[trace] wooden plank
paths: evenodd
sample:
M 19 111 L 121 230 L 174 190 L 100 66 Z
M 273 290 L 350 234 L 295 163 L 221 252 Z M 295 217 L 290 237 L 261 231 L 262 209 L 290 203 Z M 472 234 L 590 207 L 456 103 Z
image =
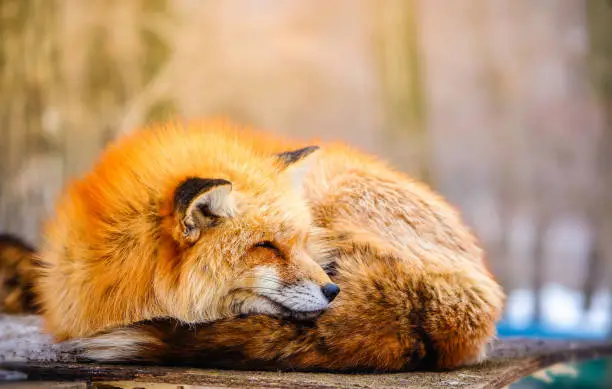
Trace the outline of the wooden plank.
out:
M 523 339 L 505 339 L 493 343 L 487 359 L 481 364 L 447 372 L 412 372 L 373 374 L 342 374 L 326 373 L 230 371 L 176 367 L 88 364 L 68 362 L 46 362 L 41 359 L 70 360 L 65 357 L 57 357 L 53 355 L 54 346 L 28 345 L 33 350 L 43 351 L 38 361 L 27 361 L 12 356 L 18 355 L 11 347 L 20 342 L 8 341 L 6 335 L 8 326 L 0 326 L 5 332 L 0 334 L 0 381 L 10 372 L 13 379 L 26 376 L 30 380 L 63 381 L 81 381 L 103 387 L 107 385 L 124 388 L 150 387 L 144 383 L 173 384 L 154 387 L 159 388 L 174 388 L 184 385 L 195 385 L 206 387 L 292 388 L 297 386 L 307 388 L 438 388 L 451 386 L 457 388 L 500 388 L 544 368 L 560 362 L 568 362 L 605 356 L 612 356 L 612 341 L 562 341 Z M 37 327 L 37 317 L 24 317 L 15 322 L 36 331 Z M 45 336 L 22 333 L 22 335 L 37 342 Z M 0 322 L 7 322 L 7 316 L 0 315 Z

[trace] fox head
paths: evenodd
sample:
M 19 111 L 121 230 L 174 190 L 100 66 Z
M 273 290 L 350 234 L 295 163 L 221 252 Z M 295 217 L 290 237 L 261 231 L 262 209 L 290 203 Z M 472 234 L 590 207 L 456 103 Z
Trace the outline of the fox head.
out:
M 323 311 L 339 292 L 322 268 L 311 258 L 307 250 L 307 242 L 311 223 L 309 209 L 300 194 L 305 160 L 319 148 L 308 147 L 275 155 L 271 163 L 277 171 L 276 177 L 258 186 L 246 185 L 225 178 L 192 176 L 183 178 L 174 188 L 170 209 L 165 220 L 166 229 L 173 241 L 164 248 L 173 252 L 160 257 L 175 260 L 165 263 L 165 271 L 158 272 L 157 284 L 165 293 L 160 299 L 173 316 L 188 322 L 201 322 L 234 315 L 255 313 L 303 318 L 313 317 Z

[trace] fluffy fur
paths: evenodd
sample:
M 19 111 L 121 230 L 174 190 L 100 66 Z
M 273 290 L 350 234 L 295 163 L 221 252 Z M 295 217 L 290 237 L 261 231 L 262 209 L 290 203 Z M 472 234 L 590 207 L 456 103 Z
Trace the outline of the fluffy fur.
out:
M 248 313 L 310 316 L 318 314 L 328 303 L 320 288 L 331 281 L 323 270 L 309 257 L 306 246 L 311 220 L 308 208 L 293 186 L 294 167 L 280 166 L 272 156 L 264 155 L 249 144 L 248 139 L 253 135 L 224 122 L 205 122 L 184 126 L 172 123 L 137 132 L 116 142 L 106 150 L 93 170 L 83 178 L 69 185 L 45 231 L 45 241 L 40 254 L 40 274 L 35 280 L 35 289 L 47 329 L 59 341 L 77 337 L 90 336 L 107 329 L 161 317 L 172 317 L 184 323 L 206 322 Z
M 180 325 L 171 320 L 146 322 L 107 332 L 93 339 L 82 339 L 77 342 L 85 358 L 98 361 L 185 364 L 215 367 L 345 371 L 359 370 L 392 371 L 422 368 L 447 369 L 479 360 L 492 337 L 504 303 L 504 294 L 485 266 L 482 249 L 454 209 L 424 185 L 396 172 L 373 158 L 340 145 L 326 145 L 315 157 L 305 179 L 305 194 L 313 215 L 313 225 L 309 242 L 311 253 L 327 270 L 343 291 L 326 311 L 314 321 L 299 322 L 257 315 L 193 326 Z M 262 137 L 252 141 L 256 149 L 269 153 L 285 151 L 291 147 L 273 139 Z M 289 154 L 282 153 L 279 163 L 284 164 Z
M 8 234 L 0 234 L 0 312 L 13 313 L 33 312 L 36 309 L 34 296 L 31 290 L 31 282 L 34 277 L 34 270 L 33 261 L 35 253 L 34 248 L 18 237 Z

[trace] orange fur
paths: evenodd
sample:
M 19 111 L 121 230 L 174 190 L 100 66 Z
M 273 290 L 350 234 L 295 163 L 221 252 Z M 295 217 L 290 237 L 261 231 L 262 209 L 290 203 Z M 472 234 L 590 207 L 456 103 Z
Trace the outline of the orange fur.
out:
M 160 317 L 172 317 L 186 323 L 205 322 L 247 313 L 286 314 L 285 310 L 308 310 L 302 307 L 286 306 L 263 295 L 260 291 L 273 289 L 272 298 L 279 295 L 281 286 L 325 285 L 331 281 L 306 252 L 306 240 L 310 224 L 309 210 L 292 184 L 292 167 L 282 170 L 271 156 L 264 155 L 245 141 L 253 134 L 220 121 L 182 125 L 171 123 L 135 133 L 120 140 L 108 148 L 92 171 L 68 187 L 46 229 L 46 241 L 40 253 L 41 266 L 35 289 L 44 316 L 46 329 L 59 340 L 91 335 L 109 328 Z M 195 179 L 199 187 L 181 185 Z
M 332 279 L 343 289 L 339 296 L 322 315 L 312 322 L 298 322 L 257 315 L 190 327 L 181 326 L 169 321 L 147 322 L 105 333 L 93 340 L 83 339 L 79 343 L 86 358 L 103 361 L 130 361 L 192 364 L 231 368 L 256 368 L 314 370 L 408 370 L 418 368 L 450 368 L 479 360 L 488 341 L 495 335 L 495 323 L 499 319 L 504 301 L 503 291 L 486 269 L 481 248 L 456 211 L 426 186 L 394 171 L 374 158 L 341 145 L 325 145 L 315 156 L 305 179 L 305 195 L 314 217 L 309 246 L 313 257 L 329 270 Z M 264 153 L 277 153 L 294 147 L 268 136 L 247 140 Z M 134 346 L 127 348 L 113 347 L 119 341 Z

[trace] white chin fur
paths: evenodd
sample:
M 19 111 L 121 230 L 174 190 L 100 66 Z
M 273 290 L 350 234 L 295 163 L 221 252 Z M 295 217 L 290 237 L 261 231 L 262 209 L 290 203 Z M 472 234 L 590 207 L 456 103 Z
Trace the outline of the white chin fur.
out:
M 283 308 L 277 304 L 267 298 L 260 297 L 256 297 L 249 304 L 245 304 L 242 309 L 241 313 L 246 314 L 256 314 L 279 315 L 283 315 Z
M 323 294 L 320 286 L 311 281 L 306 281 L 286 286 L 279 277 L 277 272 L 272 266 L 261 266 L 257 272 L 257 277 L 258 281 L 255 289 L 258 295 L 266 299 L 257 299 L 256 305 L 262 305 L 259 307 L 253 307 L 248 310 L 252 313 L 270 313 L 270 310 L 274 310 L 273 306 L 276 306 L 277 311 L 282 307 L 281 312 L 273 312 L 282 314 L 319 312 L 327 308 L 329 303 L 327 299 Z
M 291 311 L 298 312 L 307 312 L 320 311 L 328 308 L 329 302 L 322 292 L 321 287 L 311 282 L 306 282 L 299 284 L 281 288 L 278 294 L 271 295 L 267 297 Z

